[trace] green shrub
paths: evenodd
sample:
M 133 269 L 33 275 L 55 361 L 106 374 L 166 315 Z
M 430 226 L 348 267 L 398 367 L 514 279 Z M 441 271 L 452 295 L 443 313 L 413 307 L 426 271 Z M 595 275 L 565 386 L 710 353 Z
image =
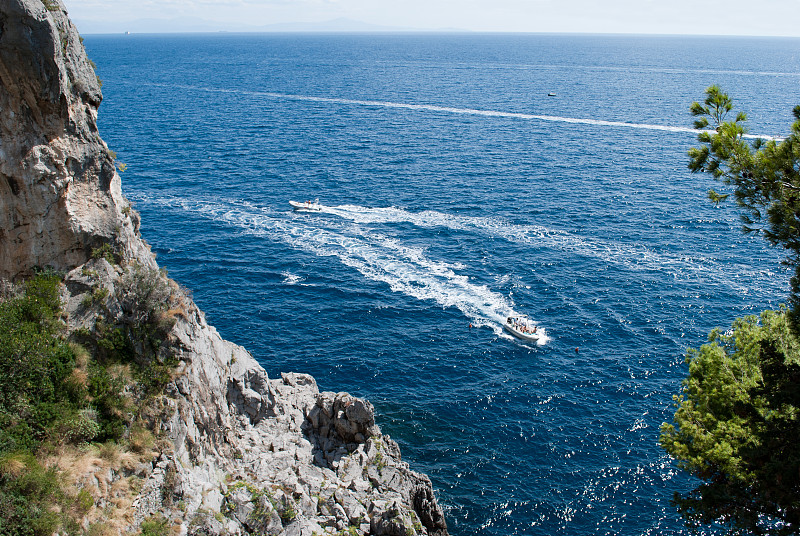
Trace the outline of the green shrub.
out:
M 163 345 L 175 321 L 167 312 L 173 290 L 163 273 L 135 265 L 121 278 L 118 296 L 124 314 L 117 324 L 98 316 L 93 330 L 83 329 L 74 331 L 73 338 L 91 350 L 65 340 L 66 329 L 61 319 L 60 286 L 62 276 L 52 273 L 41 273 L 21 285 L 2 289 L 0 296 L 0 536 L 49 536 L 57 532 L 64 535 L 107 532 L 103 524 L 84 529 L 77 523 L 94 505 L 93 499 L 87 491 L 67 493 L 58 471 L 44 467 L 35 457 L 55 446 L 120 440 L 130 423 L 134 397 L 141 404 L 170 380 L 177 358 Z M 169 534 L 168 521 L 162 518 L 150 518 L 141 525 L 142 536 L 160 536 Z M 145 450 L 153 445 L 153 434 L 143 428 L 131 433 L 131 446 Z M 93 303 L 106 301 L 110 292 L 99 286 L 90 295 Z M 114 256 L 109 245 L 94 251 L 96 257 Z
M 89 512 L 94 504 L 94 499 L 92 495 L 85 489 L 81 489 L 78 494 L 75 501 L 75 505 L 76 509 L 80 515 L 84 515 Z
M 159 514 L 152 516 L 142 522 L 140 529 L 140 536 L 169 536 L 169 525 L 167 520 Z
M 124 415 L 128 403 L 124 393 L 125 385 L 121 378 L 112 376 L 109 371 L 108 367 L 93 363 L 89 371 L 89 383 L 88 390 L 97 411 L 98 432 L 94 439 L 101 442 L 112 440 L 117 440 L 123 435 L 127 422 Z
M 109 263 L 113 265 L 118 263 L 117 255 L 115 253 L 111 245 L 105 242 L 101 247 L 92 249 L 92 259 L 98 259 L 102 258 L 106 259 Z
M 96 409 L 91 408 L 84 408 L 62 422 L 60 430 L 60 435 L 62 442 L 66 442 L 74 444 L 80 444 L 88 442 L 97 437 L 101 430 L 101 426 L 98 422 Z
M 289 523 L 294 520 L 297 516 L 297 512 L 294 507 L 294 505 L 290 499 L 284 497 L 282 502 L 277 509 L 280 517 L 283 523 Z
M 0 536 L 50 536 L 61 526 L 67 524 L 66 516 L 53 507 L 57 505 L 61 507 L 62 512 L 71 506 L 72 501 L 64 492 L 60 484 L 58 472 L 54 469 L 43 467 L 33 455 L 25 453 L 17 453 L 0 457 L 0 510 L 3 514 L 0 518 Z
M 96 303 L 102 303 L 109 296 L 110 292 L 108 288 L 100 286 L 94 288 L 91 293 L 87 293 L 82 300 L 82 306 L 86 308 L 90 307 Z
M 59 276 L 44 274 L 30 279 L 22 286 L 23 294 L 0 303 L 0 454 L 12 450 L 34 450 L 49 434 L 48 430 L 67 414 L 74 413 L 86 404 L 80 388 L 69 379 L 75 365 L 75 354 L 73 348 L 59 337 L 62 327 L 58 319 L 60 309 Z
M 152 394 L 161 390 L 166 383 L 170 381 L 172 371 L 177 364 L 177 360 L 171 352 L 162 350 L 163 345 L 175 323 L 175 319 L 167 313 L 172 297 L 173 290 L 163 272 L 134 263 L 122 277 L 117 288 L 117 296 L 123 312 L 122 324 L 132 351 L 133 356 L 138 365 L 136 378 L 146 393 Z
M 118 298 L 125 316 L 124 320 L 126 324 L 139 331 L 146 331 L 153 335 L 163 338 L 175 322 L 170 323 L 169 319 L 164 319 L 162 314 L 167 308 L 172 294 L 172 290 L 166 277 L 161 271 L 138 264 L 134 264 L 121 278 L 118 287 Z
M 55 12 L 59 11 L 59 7 L 58 3 L 52 0 L 43 0 L 44 5 L 48 11 Z

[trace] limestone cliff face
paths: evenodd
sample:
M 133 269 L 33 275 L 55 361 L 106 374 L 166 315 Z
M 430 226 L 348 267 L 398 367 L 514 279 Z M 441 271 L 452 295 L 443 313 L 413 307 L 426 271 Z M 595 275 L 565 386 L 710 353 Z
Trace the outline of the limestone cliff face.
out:
M 144 243 L 137 238 L 138 220 L 123 198 L 113 158 L 96 130 L 97 109 L 102 99 L 99 84 L 81 43 L 80 37 L 59 1 L 0 0 L 0 277 L 11 278 L 27 275 L 32 267 L 51 266 L 58 269 L 68 269 L 86 261 L 94 249 L 108 243 L 120 257 L 151 262 Z
M 412 534 L 447 535 L 446 524 L 428 478 L 411 470 L 401 459 L 398 445 L 376 427 L 372 405 L 344 393 L 320 393 L 312 376 L 291 373 L 272 380 L 246 350 L 221 338 L 189 298 L 178 291 L 179 312 L 168 336 L 168 348 L 180 361 L 159 402 L 151 424 L 168 444 L 152 464 L 134 469 L 142 485 L 119 532 L 134 532 L 142 520 L 158 512 L 182 534 L 270 534 L 301 535 L 346 533 L 406 536 Z M 64 297 L 69 330 L 94 330 L 101 309 L 104 322 L 115 322 L 126 315 L 124 282 L 134 266 L 155 269 L 157 264 L 138 234 L 138 217 L 123 198 L 113 159 L 97 132 L 96 117 L 102 95 L 78 35 L 59 0 L 0 0 L 0 280 L 25 276 L 38 266 L 66 270 Z M 77 476 L 94 495 L 97 509 L 112 508 L 114 483 L 126 475 L 106 470 Z M 91 259 L 93 250 L 107 243 L 115 253 L 114 264 L 105 258 Z M 93 294 L 100 286 L 108 290 L 105 294 Z
M 279 535 L 367 534 L 406 536 L 447 534 L 445 519 L 435 499 L 429 477 L 412 471 L 402 459 L 397 444 L 376 426 L 372 404 L 344 393 L 319 392 L 313 376 L 288 372 L 272 380 L 245 349 L 222 339 L 193 303 L 184 297 L 183 310 L 170 334 L 172 347 L 181 360 L 174 380 L 166 388 L 154 426 L 172 444 L 143 476 L 144 484 L 132 507 L 132 527 L 153 514 L 162 514 L 181 528 L 181 534 L 206 535 L 274 534 Z M 99 258 L 72 270 L 66 277 L 66 306 L 71 329 L 92 327 L 98 311 L 86 305 L 85 296 L 100 285 L 110 290 L 103 307 L 106 320 L 122 314 L 116 297 L 124 269 Z

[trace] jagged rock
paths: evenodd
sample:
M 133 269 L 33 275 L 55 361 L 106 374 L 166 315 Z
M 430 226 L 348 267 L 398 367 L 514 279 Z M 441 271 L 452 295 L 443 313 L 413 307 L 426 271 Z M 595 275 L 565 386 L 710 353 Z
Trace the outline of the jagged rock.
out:
M 356 524 L 365 518 L 367 513 L 366 509 L 360 502 L 355 494 L 345 488 L 338 488 L 335 493 L 336 502 L 341 505 L 350 524 Z
M 146 518 L 161 510 L 163 503 L 163 498 L 162 489 L 164 485 L 167 468 L 169 465 L 169 460 L 161 460 L 151 472 L 140 493 L 133 505 L 133 510 L 137 525 Z
M 97 109 L 102 99 L 98 82 L 76 30 L 59 0 L 48 0 L 49 9 L 38 0 L 4 0 L 0 5 L 0 153 L 0 277 L 13 279 L 30 274 L 33 267 L 51 266 L 57 269 L 69 270 L 87 261 L 95 249 L 107 243 L 118 256 L 155 266 L 146 244 L 138 238 L 138 217 L 123 197 L 113 157 L 96 130 Z
M 371 518 L 370 523 L 370 533 L 376 536 L 407 536 L 409 528 L 397 504 L 393 503 L 389 507 L 382 511 L 376 511 Z
M 334 439 L 338 446 L 343 445 L 363 443 L 367 438 L 380 432 L 375 423 L 373 405 L 367 401 L 356 398 L 346 393 L 323 393 L 317 398 L 316 407 L 312 409 L 308 417 L 311 430 L 322 439 L 327 438 Z
M 268 412 L 272 408 L 274 400 L 266 388 L 268 383 L 266 375 L 262 370 L 248 370 L 240 377 L 231 379 L 228 386 L 227 397 L 228 402 L 234 406 L 239 414 L 248 416 L 252 424 L 257 424 Z
M 242 522 L 246 529 L 254 534 L 267 534 L 272 535 L 279 534 L 283 529 L 282 521 L 279 514 L 270 501 L 263 497 L 255 498 L 251 513 Z
M 324 529 L 315 521 L 304 519 L 300 519 L 287 526 L 284 531 L 280 533 L 280 536 L 309 536 L 320 535 L 324 533 Z
M 412 489 L 413 505 L 413 511 L 418 515 L 423 526 L 426 527 L 430 534 L 446 534 L 446 522 L 442 510 L 438 507 L 429 478 L 426 476 L 415 472 L 414 477 L 417 481 Z
M 155 464 L 130 469 L 143 479 L 126 532 L 134 533 L 143 519 L 157 513 L 175 522 L 180 534 L 277 534 L 307 536 L 351 528 L 362 533 L 447 535 L 443 513 L 436 503 L 430 481 L 403 463 L 396 443 L 379 431 L 371 403 L 344 393 L 320 393 L 315 380 L 306 374 L 286 373 L 273 380 L 245 349 L 222 339 L 193 302 L 172 285 L 181 306 L 158 352 L 171 352 L 180 361 L 156 408 L 148 417 L 163 446 Z M 60 0 L 0 0 L 0 279 L 15 279 L 47 265 L 67 272 L 63 294 L 69 331 L 92 330 L 101 311 L 108 322 L 130 317 L 133 313 L 125 285 L 135 267 L 156 271 L 157 263 L 139 234 L 139 217 L 124 198 L 112 155 L 96 130 L 97 109 L 102 99 L 95 73 Z M 95 504 L 103 508 L 113 503 L 98 479 Z M 160 353 L 146 359 L 163 359 Z

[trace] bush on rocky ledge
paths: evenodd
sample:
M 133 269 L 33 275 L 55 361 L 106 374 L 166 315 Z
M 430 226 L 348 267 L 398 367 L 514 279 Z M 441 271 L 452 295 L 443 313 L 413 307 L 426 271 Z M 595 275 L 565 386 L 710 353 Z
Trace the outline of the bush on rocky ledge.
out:
M 123 321 L 113 323 L 99 318 L 93 332 L 81 330 L 77 337 L 83 345 L 68 341 L 60 299 L 61 275 L 50 272 L 42 273 L 18 285 L 6 284 L 0 300 L 0 512 L 0 536 L 49 536 L 57 531 L 63 535 L 86 533 L 80 523 L 93 504 L 93 497 L 84 489 L 70 485 L 66 474 L 57 468 L 55 460 L 69 458 L 80 465 L 80 458 L 111 450 L 128 452 L 137 459 L 152 457 L 151 449 L 143 448 L 139 439 L 143 425 L 136 420 L 170 378 L 174 361 L 162 346 L 174 322 L 163 317 L 164 304 L 169 303 L 170 286 L 163 274 L 132 268 L 122 277 L 118 297 L 123 309 Z M 102 298 L 83 305 L 104 309 L 109 292 L 99 293 Z M 97 447 L 87 448 L 95 440 Z

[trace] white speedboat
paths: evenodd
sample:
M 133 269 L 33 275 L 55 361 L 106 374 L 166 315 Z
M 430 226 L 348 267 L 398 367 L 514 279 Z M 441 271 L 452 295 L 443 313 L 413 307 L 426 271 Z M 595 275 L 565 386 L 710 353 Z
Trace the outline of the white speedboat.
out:
M 299 202 L 290 200 L 289 203 L 295 211 L 313 211 L 317 212 L 322 210 L 322 205 L 320 204 L 318 198 L 314 201 Z
M 544 335 L 544 330 L 539 328 L 535 323 L 525 316 L 515 316 L 513 317 L 508 317 L 503 326 L 505 330 L 517 338 L 538 343 Z

